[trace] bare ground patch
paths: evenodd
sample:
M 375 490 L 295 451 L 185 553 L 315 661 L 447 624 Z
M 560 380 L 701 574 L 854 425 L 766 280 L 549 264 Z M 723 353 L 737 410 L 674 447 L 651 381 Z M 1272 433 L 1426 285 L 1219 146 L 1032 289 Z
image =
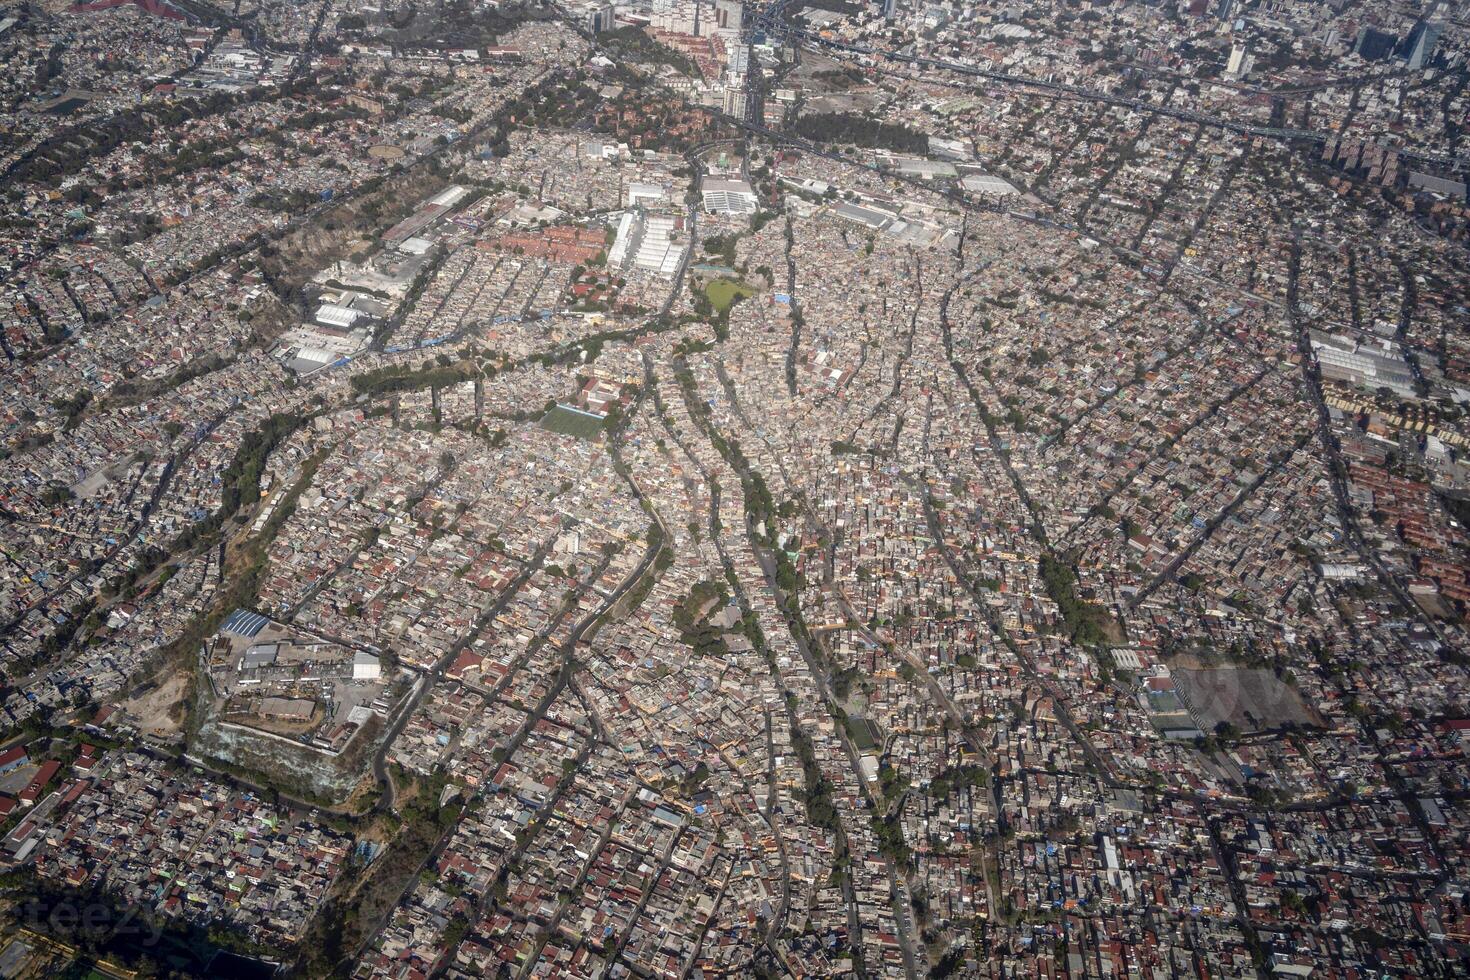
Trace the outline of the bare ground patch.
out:
M 153 685 L 125 701 L 120 706 L 125 715 L 146 735 L 162 738 L 170 738 L 181 734 L 186 715 L 185 699 L 188 692 L 189 678 L 184 672 L 175 672 L 157 684 Z

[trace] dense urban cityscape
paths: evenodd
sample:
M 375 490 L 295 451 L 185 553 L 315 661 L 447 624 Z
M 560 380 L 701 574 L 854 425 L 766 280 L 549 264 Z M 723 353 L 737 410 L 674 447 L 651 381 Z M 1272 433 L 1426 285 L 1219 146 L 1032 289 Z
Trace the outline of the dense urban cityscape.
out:
M 1466 0 L 260 0 L 2 0 L 0 91 L 0 976 L 426 978 L 1454 977 L 1470 972 L 1470 7 Z

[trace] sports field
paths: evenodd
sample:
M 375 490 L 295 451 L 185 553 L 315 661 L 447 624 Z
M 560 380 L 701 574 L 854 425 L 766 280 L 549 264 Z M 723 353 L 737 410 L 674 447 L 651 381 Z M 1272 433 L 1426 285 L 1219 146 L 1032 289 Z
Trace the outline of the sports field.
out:
M 705 288 L 705 293 L 716 313 L 722 313 L 729 309 L 739 298 L 747 297 L 755 294 L 756 290 L 746 284 L 727 279 L 718 279 L 709 283 Z
M 554 432 L 587 440 L 596 440 L 602 431 L 602 422 L 599 418 L 557 405 L 540 420 L 540 425 Z

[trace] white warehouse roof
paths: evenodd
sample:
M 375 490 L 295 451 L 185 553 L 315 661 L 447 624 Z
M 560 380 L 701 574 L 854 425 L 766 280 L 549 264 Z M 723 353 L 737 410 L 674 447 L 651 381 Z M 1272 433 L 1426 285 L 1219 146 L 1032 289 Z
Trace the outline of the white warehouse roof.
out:
M 316 318 L 321 324 L 346 328 L 351 327 L 362 315 L 359 311 L 346 307 L 329 304 L 324 304 L 317 311 Z
M 456 204 L 468 194 L 468 190 L 464 187 L 459 185 L 453 185 L 429 200 L 428 204 L 449 208 Z

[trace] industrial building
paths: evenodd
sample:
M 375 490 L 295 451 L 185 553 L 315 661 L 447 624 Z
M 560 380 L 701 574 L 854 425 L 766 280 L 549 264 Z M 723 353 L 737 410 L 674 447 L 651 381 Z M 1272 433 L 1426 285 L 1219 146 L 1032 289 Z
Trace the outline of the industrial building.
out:
M 703 181 L 701 188 L 704 210 L 709 213 L 732 214 L 753 214 L 757 209 L 757 201 L 755 193 L 747 181 L 735 179 L 716 179 L 708 178 Z
M 688 250 L 689 245 L 684 226 L 685 218 L 681 215 L 651 214 L 638 207 L 625 212 L 619 222 L 614 243 L 609 254 L 609 266 L 616 268 L 635 268 L 669 278 L 675 275 Z

